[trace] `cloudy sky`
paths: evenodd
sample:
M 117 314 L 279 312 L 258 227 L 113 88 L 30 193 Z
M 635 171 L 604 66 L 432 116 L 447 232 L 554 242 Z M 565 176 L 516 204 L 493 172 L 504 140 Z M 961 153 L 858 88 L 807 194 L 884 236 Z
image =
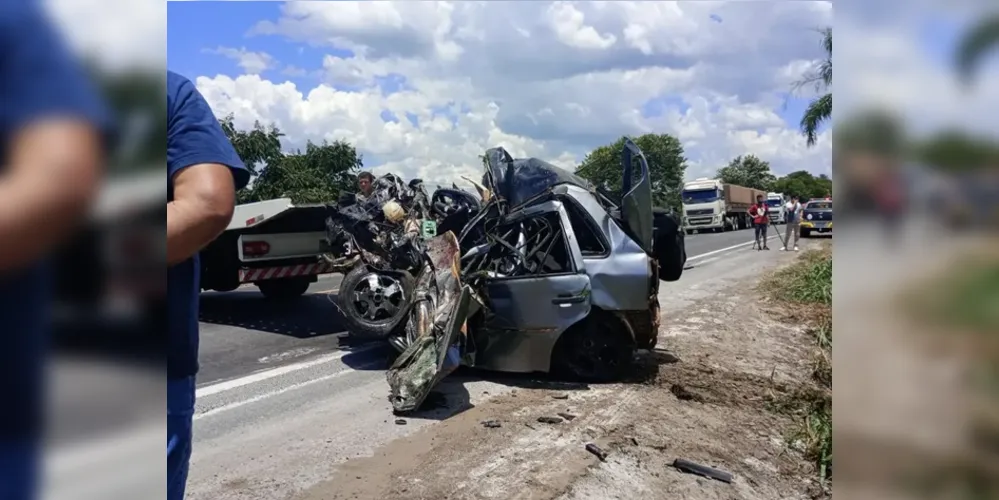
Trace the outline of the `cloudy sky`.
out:
M 488 147 L 502 145 L 515 156 L 535 156 L 574 168 L 591 149 L 626 135 L 669 132 L 683 141 L 690 162 L 688 177 L 710 174 L 736 155 L 752 153 L 770 161 L 778 174 L 802 169 L 828 173 L 832 145 L 826 132 L 816 148 L 808 149 L 796 127 L 811 91 L 788 98 L 793 83 L 823 55 L 816 29 L 833 23 L 830 2 L 717 3 L 713 2 L 367 2 L 219 3 L 181 2 L 168 5 L 168 67 L 193 79 L 220 117 L 233 112 L 238 126 L 249 126 L 256 120 L 276 123 L 287 135 L 286 147 L 301 146 L 306 140 L 347 139 L 364 152 L 366 167 L 439 182 L 478 172 L 477 157 Z
M 517 155 L 531 155 L 573 167 L 593 148 L 625 134 L 671 133 L 683 140 L 689 160 L 688 178 L 711 174 L 735 155 L 753 153 L 769 161 L 778 175 L 805 168 L 816 173 L 830 172 L 831 141 L 827 130 L 815 148 L 807 148 L 796 127 L 811 91 L 788 97 L 791 85 L 823 55 L 815 29 L 834 24 L 830 2 L 655 2 L 515 3 L 185 2 L 150 0 L 47 0 L 75 44 L 114 66 L 142 65 L 174 69 L 195 81 L 219 115 L 233 113 L 239 125 L 248 126 L 255 120 L 277 123 L 287 134 L 286 148 L 300 147 L 306 140 L 347 139 L 363 150 L 367 167 L 443 182 L 464 173 L 477 173 L 477 154 L 499 144 Z M 838 1 L 835 14 L 837 118 L 856 108 L 878 105 L 898 110 L 916 130 L 958 125 L 999 131 L 999 86 L 981 84 L 968 93 L 957 88 L 949 62 L 954 43 L 968 21 L 981 16 L 979 2 L 949 2 L 947 11 L 935 0 Z M 998 56 L 982 75 L 982 83 L 999 76 Z M 101 15 L 110 8 L 120 16 Z

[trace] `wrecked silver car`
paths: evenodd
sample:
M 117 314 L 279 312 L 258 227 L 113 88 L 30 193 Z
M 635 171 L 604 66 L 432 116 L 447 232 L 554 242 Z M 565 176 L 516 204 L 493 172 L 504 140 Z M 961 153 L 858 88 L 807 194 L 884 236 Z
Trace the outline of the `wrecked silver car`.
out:
M 514 159 L 502 148 L 489 149 L 484 156 L 484 172 L 477 203 L 462 202 L 459 209 L 426 209 L 410 204 L 399 213 L 395 204 L 381 212 L 398 214 L 382 235 L 363 234 L 385 222 L 342 216 L 343 208 L 330 219 L 331 240 L 347 237 L 369 257 L 356 273 L 364 279 L 344 279 L 340 291 L 343 301 L 375 306 L 388 300 L 395 314 L 383 318 L 381 332 L 401 353 L 387 373 L 395 412 L 415 411 L 436 383 L 460 365 L 507 372 L 549 372 L 593 382 L 618 379 L 632 366 L 635 350 L 655 347 L 659 323 L 658 282 L 678 279 L 685 260 L 682 235 L 673 219 L 654 215 L 648 165 L 639 147 L 627 139 L 622 153 L 623 188 L 619 196 L 596 189 L 578 176 L 538 159 Z M 429 222 L 452 228 L 434 235 L 419 231 Z M 398 254 L 422 256 L 418 259 L 389 261 Z M 356 220 L 369 225 L 359 230 Z M 398 203 L 395 197 L 382 204 Z M 369 204 L 365 213 L 375 213 Z

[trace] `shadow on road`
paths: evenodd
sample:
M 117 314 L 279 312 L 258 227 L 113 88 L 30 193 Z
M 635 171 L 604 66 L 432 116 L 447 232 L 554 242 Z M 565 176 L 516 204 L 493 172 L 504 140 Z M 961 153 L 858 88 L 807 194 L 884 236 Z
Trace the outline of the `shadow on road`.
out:
M 343 333 L 342 316 L 335 304 L 336 294 L 309 294 L 287 300 L 277 300 L 265 299 L 257 290 L 238 290 L 224 293 L 202 293 L 200 300 L 200 322 L 230 326 L 288 336 L 303 339 Z

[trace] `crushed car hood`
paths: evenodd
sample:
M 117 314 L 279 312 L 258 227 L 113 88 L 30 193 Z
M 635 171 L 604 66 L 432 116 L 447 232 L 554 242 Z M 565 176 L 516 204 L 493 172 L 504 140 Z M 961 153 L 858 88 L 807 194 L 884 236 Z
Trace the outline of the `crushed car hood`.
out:
M 537 158 L 513 159 L 505 149 L 498 147 L 487 150 L 484 156 L 486 171 L 483 178 L 483 184 L 498 196 L 506 200 L 511 207 L 517 207 L 529 200 L 547 191 L 555 185 L 569 183 L 589 190 L 593 188 L 588 181 L 572 173 Z
M 467 342 L 467 319 L 476 309 L 472 289 L 462 283 L 460 275 L 460 259 L 458 243 L 454 233 L 448 232 L 434 238 L 427 242 L 428 261 L 416 285 L 414 302 L 406 328 L 410 342 L 408 347 L 392 365 L 386 375 L 390 388 L 390 401 L 397 415 L 417 410 L 436 384 L 460 365 L 463 345 Z

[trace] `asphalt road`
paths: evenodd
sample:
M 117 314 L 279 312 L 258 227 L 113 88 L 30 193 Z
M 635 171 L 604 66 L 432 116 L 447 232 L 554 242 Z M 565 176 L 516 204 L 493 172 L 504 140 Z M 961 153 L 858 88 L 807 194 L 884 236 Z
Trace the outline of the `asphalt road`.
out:
M 339 312 L 334 303 L 341 279 L 341 275 L 323 275 L 301 299 L 286 303 L 280 303 L 267 300 L 251 285 L 226 293 L 202 293 L 201 298 L 201 333 L 199 386 L 208 386 L 222 381 L 234 379 L 259 371 L 301 362 L 338 351 L 356 347 L 342 327 Z M 752 229 L 722 233 L 697 234 L 686 236 L 687 257 L 711 257 L 712 253 L 738 244 L 751 243 L 753 238 Z M 374 348 L 364 356 L 357 356 L 357 362 L 364 364 L 383 358 L 387 350 Z M 770 246 L 776 250 L 781 245 L 776 241 Z M 694 259 L 689 265 L 696 265 L 698 259 Z
M 468 372 L 451 375 L 436 390 L 445 396 L 446 406 L 406 418 L 405 425 L 396 424 L 388 400 L 384 372 L 390 347 L 380 344 L 353 345 L 341 326 L 333 300 L 341 277 L 328 275 L 312 285 L 307 296 L 284 304 L 267 301 L 251 286 L 227 293 L 204 293 L 201 302 L 201 362 L 195 419 L 195 445 L 187 498 L 221 500 L 286 498 L 325 479 L 332 467 L 346 459 L 369 454 L 378 446 L 463 411 L 491 397 L 525 386 L 537 387 L 530 378 Z M 55 363 L 53 401 L 58 429 L 73 424 L 90 439 L 58 439 L 46 460 L 47 499 L 106 500 L 162 497 L 162 445 L 165 392 L 161 372 L 114 363 L 59 361 Z M 772 253 L 751 252 L 752 231 L 687 236 L 688 268 L 679 282 L 663 284 L 659 294 L 664 316 L 692 301 L 712 293 L 713 287 L 776 259 L 782 259 L 777 238 L 771 238 Z

